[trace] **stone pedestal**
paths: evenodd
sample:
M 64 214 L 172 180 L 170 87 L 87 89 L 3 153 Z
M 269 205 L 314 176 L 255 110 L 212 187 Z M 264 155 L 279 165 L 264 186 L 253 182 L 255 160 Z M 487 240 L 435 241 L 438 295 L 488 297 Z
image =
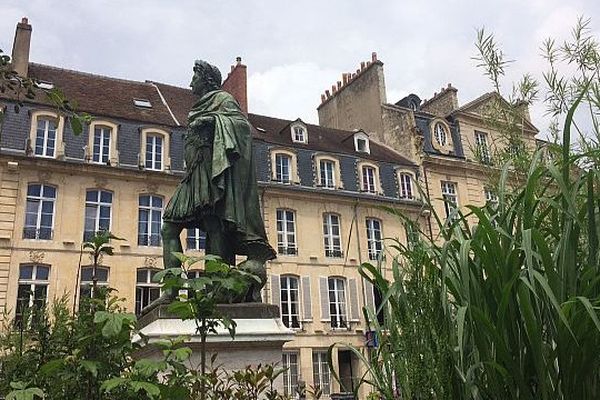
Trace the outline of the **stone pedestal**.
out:
M 227 315 L 237 323 L 235 338 L 231 338 L 229 331 L 220 327 L 216 335 L 211 333 L 207 338 L 207 361 L 214 352 L 218 354 L 216 363 L 229 371 L 243 369 L 248 365 L 255 366 L 259 364 L 280 364 L 282 359 L 282 348 L 284 343 L 293 340 L 294 332 L 284 326 L 280 318 L 278 306 L 260 303 L 241 303 L 235 304 L 218 305 L 222 312 Z M 196 332 L 196 326 L 193 320 L 183 321 L 168 312 L 168 305 L 161 305 L 151 311 L 140 319 L 141 332 L 149 338 L 149 344 L 140 350 L 135 356 L 156 359 L 162 358 L 162 351 L 152 344 L 158 340 L 171 339 L 183 336 L 188 337 L 184 345 L 191 348 L 193 352 L 189 363 L 195 367 L 200 365 L 200 337 Z M 280 375 L 277 384 L 278 389 L 282 389 L 282 376 Z M 140 341 L 139 335 L 133 341 Z

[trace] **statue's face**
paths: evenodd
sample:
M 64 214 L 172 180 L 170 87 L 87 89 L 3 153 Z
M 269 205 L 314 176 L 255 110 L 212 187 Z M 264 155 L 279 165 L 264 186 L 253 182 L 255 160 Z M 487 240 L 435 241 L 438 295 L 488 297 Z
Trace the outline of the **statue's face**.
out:
M 205 94 L 208 89 L 205 81 L 199 72 L 195 71 L 190 84 L 193 93 L 200 96 Z

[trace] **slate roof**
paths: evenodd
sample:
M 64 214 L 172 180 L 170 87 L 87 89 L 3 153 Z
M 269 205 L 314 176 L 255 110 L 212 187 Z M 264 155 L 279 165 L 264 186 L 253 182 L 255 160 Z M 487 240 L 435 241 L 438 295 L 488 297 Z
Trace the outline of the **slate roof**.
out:
M 76 104 L 76 110 L 100 117 L 123 119 L 149 124 L 170 127 L 186 126 L 188 112 L 198 98 L 188 89 L 151 81 L 140 82 L 103 76 L 34 63 L 29 64 L 29 76 L 34 79 L 50 82 L 64 93 L 67 99 Z M 343 153 L 366 159 L 410 166 L 414 164 L 386 146 L 370 140 L 370 154 L 355 152 L 353 138 L 354 132 L 328 128 L 306 123 L 309 139 L 307 144 L 292 142 L 289 126 L 293 121 L 249 113 L 248 119 L 254 127 L 253 136 L 257 139 L 277 145 L 307 149 L 332 153 Z M 39 93 L 33 100 L 25 100 L 30 103 L 44 105 L 51 105 L 43 93 Z M 152 105 L 151 109 L 134 106 L 133 98 L 149 100 Z

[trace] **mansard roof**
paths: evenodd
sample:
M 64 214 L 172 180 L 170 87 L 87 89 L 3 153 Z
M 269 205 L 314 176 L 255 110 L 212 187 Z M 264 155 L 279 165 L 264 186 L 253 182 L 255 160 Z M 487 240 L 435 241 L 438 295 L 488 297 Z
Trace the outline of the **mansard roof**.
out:
M 65 97 L 75 104 L 78 111 L 86 112 L 94 116 L 128 120 L 145 124 L 175 128 L 187 126 L 187 114 L 198 98 L 189 89 L 151 81 L 134 81 L 92 74 L 34 63 L 29 64 L 29 77 L 37 80 L 49 82 L 64 93 Z M 347 139 L 353 136 L 355 132 L 322 127 L 318 125 L 306 124 L 310 137 L 308 144 L 292 142 L 291 135 L 281 135 L 280 132 L 295 121 L 254 114 L 248 114 L 249 120 L 254 127 L 253 134 L 254 138 L 265 142 L 288 147 L 299 147 L 319 151 L 357 155 L 352 141 Z M 381 144 L 371 141 L 371 154 L 360 153 L 360 157 L 368 159 L 402 165 L 414 165 L 393 150 Z M 44 94 L 39 91 L 33 100 L 25 99 L 29 103 L 52 107 L 52 105 Z M 147 100 L 152 104 L 151 108 L 138 107 L 133 103 L 134 98 Z

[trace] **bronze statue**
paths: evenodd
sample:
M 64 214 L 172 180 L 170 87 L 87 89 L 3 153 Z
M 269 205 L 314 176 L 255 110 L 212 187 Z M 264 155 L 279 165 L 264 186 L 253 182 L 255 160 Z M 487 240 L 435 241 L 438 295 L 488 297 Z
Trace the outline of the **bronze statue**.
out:
M 184 137 L 184 157 L 186 165 L 186 173 L 169 202 L 164 213 L 162 230 L 164 266 L 168 268 L 180 267 L 180 262 L 171 252 L 182 252 L 180 234 L 184 228 L 198 228 L 206 232 L 206 253 L 219 256 L 230 265 L 235 265 L 236 255 L 244 255 L 248 258 L 239 266 L 261 277 L 262 285 L 254 285 L 242 301 L 260 301 L 260 290 L 266 281 L 266 261 L 276 258 L 275 252 L 268 242 L 260 209 L 253 160 L 251 126 L 234 97 L 221 89 L 221 74 L 217 68 L 203 61 L 196 61 L 190 86 L 199 99 L 188 114 L 188 129 Z

